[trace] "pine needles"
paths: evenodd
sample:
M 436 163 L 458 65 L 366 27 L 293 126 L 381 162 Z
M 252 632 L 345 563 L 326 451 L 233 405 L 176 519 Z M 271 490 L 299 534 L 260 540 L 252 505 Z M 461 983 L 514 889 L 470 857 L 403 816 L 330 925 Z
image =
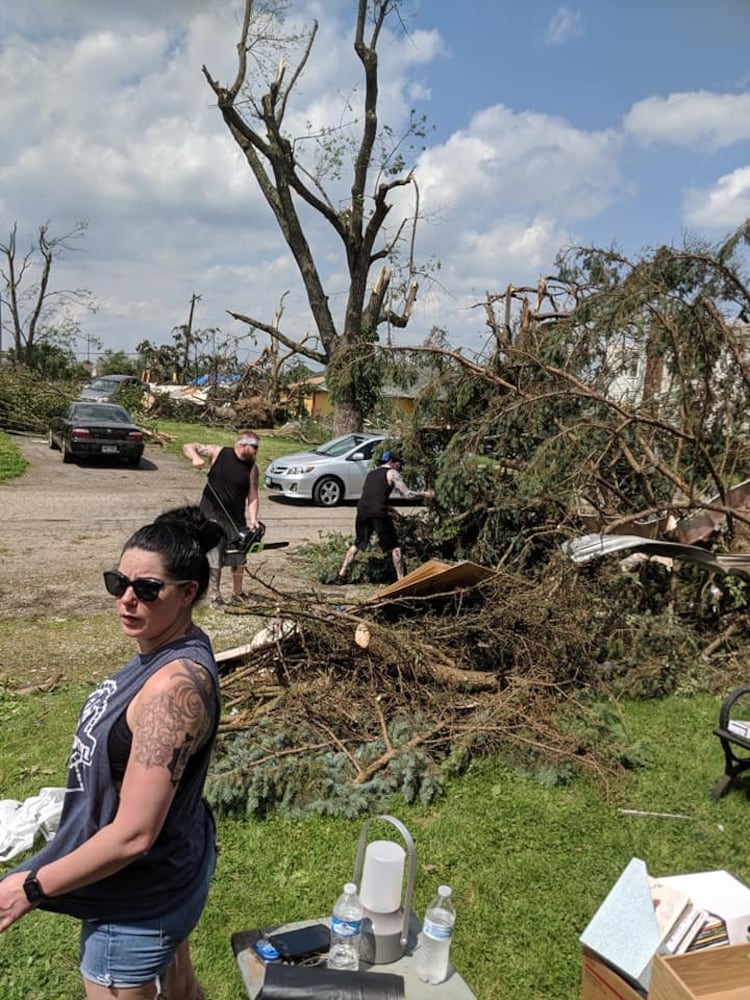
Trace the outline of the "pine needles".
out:
M 501 572 L 488 584 L 439 597 L 373 601 L 359 606 L 337 608 L 316 595 L 259 594 L 252 613 L 285 623 L 286 639 L 273 639 L 241 662 L 223 682 L 226 710 L 209 794 L 214 805 L 225 813 L 261 815 L 274 806 L 292 814 L 353 815 L 379 806 L 396 792 L 407 800 L 428 802 L 440 793 L 445 775 L 464 768 L 474 755 L 506 749 L 526 765 L 570 771 L 572 761 L 611 775 L 626 752 L 623 741 L 610 730 L 603 741 L 591 698 L 593 649 L 582 621 L 585 612 L 574 573 L 541 584 Z M 580 719 L 576 729 L 569 724 L 571 713 Z

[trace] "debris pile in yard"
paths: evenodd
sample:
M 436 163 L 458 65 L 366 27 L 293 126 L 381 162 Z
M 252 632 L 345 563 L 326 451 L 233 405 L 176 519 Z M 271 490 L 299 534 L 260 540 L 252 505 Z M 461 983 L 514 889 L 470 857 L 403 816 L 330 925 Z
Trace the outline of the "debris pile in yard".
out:
M 389 794 L 400 793 L 409 801 L 428 801 L 439 791 L 445 775 L 459 771 L 471 757 L 508 747 L 520 767 L 546 770 L 548 780 L 561 780 L 578 761 L 608 775 L 616 770 L 625 752 L 615 722 L 591 701 L 593 649 L 585 624 L 585 595 L 572 571 L 536 584 L 508 573 L 483 571 L 484 580 L 467 587 L 453 579 L 449 593 L 419 592 L 419 588 L 393 588 L 361 605 L 340 606 L 321 594 L 284 594 L 261 585 L 248 608 L 248 621 L 266 618 L 266 628 L 254 639 L 250 628 L 247 645 L 222 656 L 224 712 L 210 795 L 214 805 L 227 813 L 260 815 L 274 806 L 295 814 L 310 812 L 351 815 L 378 806 Z

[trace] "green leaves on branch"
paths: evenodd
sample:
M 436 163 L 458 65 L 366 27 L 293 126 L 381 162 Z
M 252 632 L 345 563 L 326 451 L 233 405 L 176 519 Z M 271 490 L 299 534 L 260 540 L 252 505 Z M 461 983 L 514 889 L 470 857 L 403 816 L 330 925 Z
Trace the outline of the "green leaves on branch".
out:
M 405 713 L 403 718 L 392 721 L 388 730 L 391 745 L 405 745 L 403 753 L 396 753 L 386 768 L 376 771 L 369 780 L 360 784 L 352 782 L 352 762 L 348 754 L 331 748 L 314 750 L 321 742 L 321 731 L 300 721 L 286 728 L 276 719 L 261 720 L 251 731 L 221 740 L 214 760 L 206 797 L 220 815 L 261 818 L 274 809 L 295 817 L 310 815 L 353 817 L 385 808 L 393 795 L 398 794 L 408 803 L 419 801 L 426 805 L 443 792 L 443 780 L 439 766 L 421 749 L 406 746 L 423 721 Z M 384 740 L 374 740 L 353 749 L 353 758 L 364 769 L 387 750 Z M 295 748 L 310 743 L 310 752 L 301 755 Z

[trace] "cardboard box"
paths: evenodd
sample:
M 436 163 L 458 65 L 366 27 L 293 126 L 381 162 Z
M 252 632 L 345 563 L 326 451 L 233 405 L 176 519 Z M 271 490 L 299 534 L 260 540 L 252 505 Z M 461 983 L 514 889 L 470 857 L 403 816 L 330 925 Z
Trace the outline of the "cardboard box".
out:
M 648 1000 L 748 1000 L 750 996 L 750 945 L 742 944 L 673 956 L 655 956 Z M 584 950 L 582 962 L 582 1000 L 644 1000 L 644 994 L 631 987 L 617 972 L 596 956 Z
M 666 957 L 658 955 L 654 960 L 648 1000 L 747 1000 L 750 996 L 750 946 L 746 943 Z
M 643 1000 L 643 995 L 627 984 L 617 972 L 592 953 L 584 949 L 582 963 L 582 1000 Z

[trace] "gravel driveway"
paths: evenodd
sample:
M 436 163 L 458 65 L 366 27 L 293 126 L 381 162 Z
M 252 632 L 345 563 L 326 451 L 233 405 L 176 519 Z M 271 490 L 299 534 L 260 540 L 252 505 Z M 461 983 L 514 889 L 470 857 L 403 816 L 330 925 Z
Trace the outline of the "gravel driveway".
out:
M 185 460 L 163 452 L 157 445 L 148 445 L 141 466 L 136 469 L 113 464 L 62 464 L 60 452 L 50 450 L 45 439 L 21 435 L 15 439 L 30 464 L 24 476 L 0 485 L 0 619 L 57 615 L 108 608 L 110 604 L 101 580 L 101 572 L 116 565 L 123 542 L 140 525 L 148 522 L 164 509 L 199 500 L 205 477 Z M 265 572 L 278 588 L 299 587 L 299 579 L 289 572 L 288 560 L 295 547 L 330 532 L 353 533 L 354 505 L 325 509 L 275 501 L 262 492 L 260 517 L 266 526 L 266 541 L 289 541 L 289 547 L 251 556 L 252 566 L 264 578 Z M 229 593 L 229 578 L 221 582 L 224 590 Z

